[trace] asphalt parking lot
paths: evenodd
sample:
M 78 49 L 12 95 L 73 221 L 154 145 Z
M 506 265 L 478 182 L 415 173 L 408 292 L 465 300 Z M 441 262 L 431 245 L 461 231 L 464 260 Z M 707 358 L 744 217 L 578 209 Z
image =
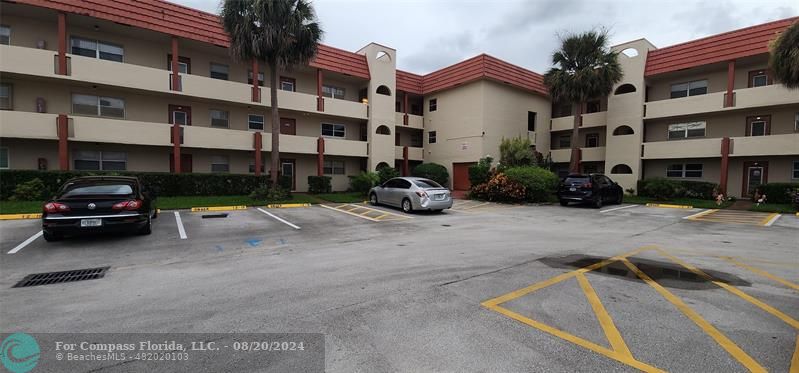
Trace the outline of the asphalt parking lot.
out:
M 657 208 L 633 205 L 607 206 L 599 210 L 580 206 L 519 206 L 458 200 L 451 211 L 406 215 L 392 208 L 350 204 L 281 209 L 251 208 L 222 212 L 161 211 L 150 236 L 81 237 L 48 244 L 38 234 L 39 220 L 0 221 L 0 298 L 0 329 L 8 331 L 43 332 L 309 332 L 325 334 L 327 371 L 758 371 L 793 372 L 799 368 L 799 217 L 749 214 L 729 216 L 710 210 Z M 28 274 L 110 266 L 102 279 L 22 288 L 12 287 Z M 224 213 L 226 217 L 202 217 Z

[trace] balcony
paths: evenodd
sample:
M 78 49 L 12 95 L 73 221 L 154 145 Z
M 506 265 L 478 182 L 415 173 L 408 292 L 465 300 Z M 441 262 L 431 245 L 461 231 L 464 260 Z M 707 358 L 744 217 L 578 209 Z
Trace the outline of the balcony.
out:
M 408 146 L 408 159 L 414 161 L 422 161 L 423 159 L 424 151 L 422 147 L 412 147 Z M 395 146 L 395 158 L 400 160 L 404 159 L 403 154 L 403 146 Z
M 7 138 L 49 139 L 58 139 L 56 122 L 57 118 L 57 114 L 47 114 L 2 110 L 0 113 L 0 137 Z
M 581 161 L 584 162 L 593 162 L 604 161 L 606 149 L 605 147 L 595 147 L 591 148 L 581 148 L 581 154 L 582 152 Z M 570 162 L 571 154 L 571 149 L 568 148 L 564 149 L 555 149 L 551 150 L 551 154 L 552 162 L 557 163 L 566 163 Z
M 324 103 L 325 114 L 351 118 L 368 119 L 368 105 L 360 102 L 337 99 L 325 98 Z M 317 96 L 311 95 L 314 102 L 314 111 L 316 102 Z
M 794 155 L 799 154 L 799 133 L 787 134 L 762 136 L 736 137 L 731 138 L 731 149 L 730 156 L 759 156 Z
M 607 125 L 607 112 L 606 111 L 584 114 L 581 128 L 598 127 Z M 574 123 L 574 116 L 568 116 L 566 117 L 552 118 L 552 127 L 551 131 L 557 131 L 572 130 Z
M 117 120 L 105 118 L 81 116 L 70 116 L 69 125 L 70 123 L 69 140 L 74 141 L 143 145 L 160 146 L 171 146 L 170 137 L 171 125 L 162 123 L 144 122 L 125 120 Z
M 643 159 L 668 159 L 691 158 L 697 158 L 720 157 L 721 151 L 721 138 L 711 138 L 709 139 L 675 140 L 644 143 Z
M 181 146 L 185 147 L 219 149 L 246 150 L 253 150 L 254 144 L 254 139 L 253 132 L 242 130 L 235 130 L 196 126 L 183 126 L 184 134 L 184 141 Z M 269 140 L 265 138 L 263 144 L 270 144 Z M 165 138 L 169 139 L 168 134 Z
M 740 89 L 734 91 L 734 104 L 736 109 L 789 104 L 795 104 L 799 103 L 799 90 L 791 90 L 779 84 L 765 86 L 752 88 Z
M 724 110 L 724 98 L 725 92 L 716 92 L 703 95 L 693 96 L 671 99 L 647 102 L 645 119 L 661 118 L 702 113 L 719 111 Z
M 404 113 L 397 112 L 395 115 L 395 125 L 401 127 L 420 129 L 423 129 L 424 125 L 423 116 L 408 114 L 408 126 L 404 125 L 403 116 L 404 118 Z
M 367 157 L 367 142 L 365 141 L 344 140 L 336 139 L 325 139 L 325 155 L 349 156 L 358 157 Z

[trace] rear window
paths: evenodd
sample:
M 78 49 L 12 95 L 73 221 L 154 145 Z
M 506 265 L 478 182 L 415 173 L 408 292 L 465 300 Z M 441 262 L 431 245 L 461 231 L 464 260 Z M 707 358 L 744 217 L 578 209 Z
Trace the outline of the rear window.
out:
M 442 188 L 442 186 L 434 181 L 426 179 L 421 179 L 419 180 L 413 180 L 415 184 L 419 187 L 424 188 Z
M 571 184 L 588 183 L 591 179 L 587 176 L 583 177 L 568 177 L 563 181 L 567 184 Z
M 79 184 L 75 185 L 67 185 L 61 198 L 72 198 L 91 195 L 94 196 L 98 195 L 125 196 L 133 194 L 133 189 L 131 185 L 127 184 L 106 184 L 94 185 Z

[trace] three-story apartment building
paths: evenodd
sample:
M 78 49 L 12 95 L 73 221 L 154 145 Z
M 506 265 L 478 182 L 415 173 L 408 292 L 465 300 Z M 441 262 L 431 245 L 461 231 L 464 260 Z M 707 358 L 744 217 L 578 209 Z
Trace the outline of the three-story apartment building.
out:
M 353 53 L 321 44 L 316 58 L 308 65 L 279 73 L 280 134 L 271 134 L 268 71 L 261 61 L 234 61 L 227 52 L 228 41 L 216 15 L 161 1 L 117 2 L 16 0 L 0 6 L 0 168 L 56 170 L 120 170 L 166 172 L 216 172 L 268 174 L 272 135 L 280 136 L 280 173 L 293 178 L 295 191 L 307 191 L 307 175 L 331 175 L 334 190 L 346 190 L 350 176 L 387 165 L 397 167 L 404 175 L 421 162 L 437 162 L 449 168 L 454 189 L 468 189 L 468 166 L 487 154 L 497 158 L 500 139 L 524 135 L 562 171 L 568 164 L 573 107 L 551 102 L 541 75 L 484 54 L 422 76 L 396 69 L 397 50 L 373 43 Z M 799 180 L 799 94 L 775 83 L 767 70 L 767 43 L 797 18 L 782 20 L 659 49 L 643 39 L 615 46 L 625 74 L 610 96 L 586 104 L 579 136 L 583 172 L 605 172 L 629 189 L 641 178 L 662 177 L 718 182 L 732 195 L 747 195 L 755 185 L 766 182 Z

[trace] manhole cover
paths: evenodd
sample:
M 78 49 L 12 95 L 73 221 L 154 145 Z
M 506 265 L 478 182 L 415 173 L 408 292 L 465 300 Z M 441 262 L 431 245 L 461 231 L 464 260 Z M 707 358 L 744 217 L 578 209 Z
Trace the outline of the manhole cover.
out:
M 110 267 L 103 267 L 56 272 L 40 273 L 27 275 L 25 278 L 13 286 L 13 288 L 55 284 L 58 283 L 71 282 L 103 278 L 105 274 Z

